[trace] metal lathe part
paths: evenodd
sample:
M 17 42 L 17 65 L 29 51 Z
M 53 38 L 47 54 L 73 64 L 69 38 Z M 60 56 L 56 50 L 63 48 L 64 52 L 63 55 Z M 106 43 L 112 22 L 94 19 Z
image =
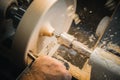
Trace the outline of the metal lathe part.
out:
M 17 6 L 18 5 L 17 0 L 0 0 L 0 19 L 4 19 L 8 16 L 7 15 L 6 16 L 7 12 L 11 5 L 13 5 L 13 4 Z
M 62 33 L 58 38 L 58 42 L 63 45 L 69 48 L 71 48 L 77 51 L 77 52 L 82 54 L 88 57 L 90 57 L 90 55 L 91 55 L 93 51 L 91 50 L 83 44 L 81 42 L 77 41 L 77 39 L 71 35 L 66 33 Z
M 92 68 L 91 75 L 91 79 L 89 80 L 120 80 L 120 57 L 117 56 L 101 48 L 97 47 L 93 52 L 90 57 L 90 65 L 91 63 L 93 70 Z

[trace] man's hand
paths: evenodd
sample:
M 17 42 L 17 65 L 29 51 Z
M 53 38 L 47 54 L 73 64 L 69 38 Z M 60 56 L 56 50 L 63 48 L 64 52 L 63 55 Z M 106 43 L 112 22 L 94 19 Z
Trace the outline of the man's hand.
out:
M 66 69 L 66 68 L 62 63 L 55 59 L 47 56 L 40 56 L 40 57 L 36 59 L 36 61 L 32 64 L 31 68 L 27 71 L 26 72 L 26 73 L 22 75 L 21 80 L 71 80 L 71 75 L 70 74 Z

